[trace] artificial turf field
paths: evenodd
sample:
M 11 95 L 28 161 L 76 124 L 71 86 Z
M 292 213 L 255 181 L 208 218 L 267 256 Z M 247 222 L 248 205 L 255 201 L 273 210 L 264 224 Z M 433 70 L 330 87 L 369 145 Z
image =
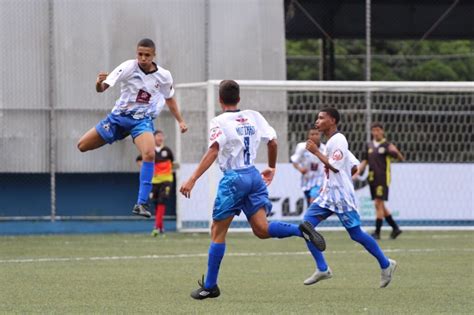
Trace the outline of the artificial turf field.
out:
M 327 242 L 326 258 L 334 273 L 334 278 L 309 286 L 304 286 L 302 281 L 314 271 L 314 263 L 301 239 L 260 240 L 249 234 L 236 233 L 228 235 L 226 255 L 222 263 L 219 283 L 221 294 L 220 298 L 197 301 L 190 298 L 189 293 L 197 287 L 197 281 L 206 270 L 209 235 L 171 233 L 163 237 L 133 234 L 105 235 L 0 237 L 0 313 L 87 313 L 134 314 L 138 313 L 189 314 L 271 314 L 321 314 L 325 313 L 366 314 L 447 314 L 474 313 L 474 231 L 407 231 L 394 241 L 385 234 L 380 244 L 390 257 L 397 260 L 399 264 L 392 283 L 386 289 L 378 289 L 380 273 L 376 260 L 350 239 L 344 231 L 336 232 L 324 232 Z

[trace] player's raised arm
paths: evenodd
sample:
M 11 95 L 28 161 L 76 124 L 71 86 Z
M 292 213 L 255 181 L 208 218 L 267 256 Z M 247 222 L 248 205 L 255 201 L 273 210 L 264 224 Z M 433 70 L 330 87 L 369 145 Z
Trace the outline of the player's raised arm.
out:
M 99 72 L 98 76 L 97 74 L 96 85 L 96 91 L 99 93 L 103 92 L 110 86 L 102 81 L 105 81 L 108 75 L 108 73 L 106 72 Z
M 327 168 L 336 173 L 337 173 L 339 172 L 340 171 L 330 164 L 329 160 L 325 155 L 320 152 L 316 144 L 311 140 L 307 140 L 306 147 L 306 149 L 317 157 Z

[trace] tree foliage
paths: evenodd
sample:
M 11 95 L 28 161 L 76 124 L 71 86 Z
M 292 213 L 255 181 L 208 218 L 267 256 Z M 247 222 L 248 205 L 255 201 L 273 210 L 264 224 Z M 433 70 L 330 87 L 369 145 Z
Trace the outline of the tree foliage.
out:
M 474 41 L 470 40 L 439 41 L 435 40 L 416 41 L 403 40 L 375 40 L 372 44 L 372 80 L 401 81 L 474 81 Z M 320 80 L 320 53 L 321 41 L 317 39 L 306 39 L 304 40 L 287 40 L 287 79 L 292 80 Z M 335 66 L 334 71 L 336 80 L 365 80 L 365 42 L 361 40 L 334 40 Z

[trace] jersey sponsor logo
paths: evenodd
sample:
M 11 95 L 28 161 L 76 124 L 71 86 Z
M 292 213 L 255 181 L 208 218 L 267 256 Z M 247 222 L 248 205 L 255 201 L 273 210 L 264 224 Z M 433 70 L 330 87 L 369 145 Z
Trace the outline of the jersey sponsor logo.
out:
M 219 127 L 215 127 L 210 130 L 210 136 L 209 140 L 212 141 L 216 140 L 222 133 L 222 132 Z
M 151 98 L 151 94 L 145 91 L 140 89 L 137 94 L 136 103 L 142 103 L 147 104 L 149 103 Z
M 236 120 L 238 122 L 241 124 L 243 124 L 247 122 L 248 120 L 249 119 L 245 118 L 241 115 L 239 115 Z
M 339 161 L 343 159 L 343 154 L 341 150 L 337 150 L 333 152 L 332 159 L 336 161 Z

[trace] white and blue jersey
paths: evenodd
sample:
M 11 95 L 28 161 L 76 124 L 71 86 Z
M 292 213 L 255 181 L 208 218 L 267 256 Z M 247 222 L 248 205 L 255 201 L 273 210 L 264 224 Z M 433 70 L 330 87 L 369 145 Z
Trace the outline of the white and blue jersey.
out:
M 126 115 L 136 119 L 150 118 L 152 119 L 156 118 L 163 108 L 166 100 L 174 96 L 173 81 L 170 71 L 156 65 L 156 71 L 146 73 L 140 68 L 137 59 L 132 59 L 124 62 L 112 71 L 107 77 L 104 83 L 112 87 L 117 83 L 120 83 L 121 93 L 112 110 L 112 114 L 117 115 Z
M 276 138 L 276 132 L 259 112 L 251 110 L 241 110 L 243 111 L 226 112 L 212 119 L 210 124 L 209 139 L 209 147 L 215 142 L 219 143 L 218 163 L 222 171 L 233 169 L 243 169 L 253 166 L 256 158 L 258 148 L 261 141 L 267 142 Z
M 324 165 L 313 153 L 309 152 L 306 148 L 306 142 L 302 142 L 297 144 L 294 154 L 290 158 L 291 162 L 299 165 L 308 171 L 301 176 L 301 187 L 304 192 L 310 191 L 317 186 L 316 196 L 319 191 L 320 186 L 321 187 L 324 180 Z M 325 149 L 325 145 L 321 143 L 318 149 L 323 153 Z
M 318 197 L 314 202 L 322 208 L 327 209 L 336 213 L 343 213 L 351 211 L 357 211 L 357 206 L 356 197 L 352 180 L 351 170 L 353 165 L 357 163 L 357 159 L 355 159 L 348 149 L 348 143 L 346 138 L 342 133 L 337 133 L 330 138 L 326 144 L 325 156 L 329 158 L 329 164 L 339 171 L 335 172 L 325 169 L 326 175 L 323 187 Z
M 238 111 L 226 112 L 214 118 L 211 122 L 211 127 L 209 133 L 209 147 L 217 142 L 219 146 L 217 161 L 221 169 L 224 173 L 224 177 L 220 181 L 213 211 L 213 219 L 219 221 L 235 215 L 239 215 L 242 210 L 248 219 L 262 207 L 268 212 L 271 211 L 271 203 L 268 198 L 268 192 L 267 188 L 254 164 L 258 147 L 261 141 L 267 142 L 276 138 L 275 131 L 260 113 L 252 110 Z
M 116 102 L 110 114 L 96 125 L 96 130 L 101 137 L 109 144 L 122 139 L 130 135 L 135 138 L 145 132 L 154 132 L 153 120 L 163 109 L 166 100 L 174 96 L 173 82 L 171 73 L 167 70 L 157 66 L 155 71 L 146 73 L 140 68 L 136 59 L 132 59 L 124 62 L 112 71 L 103 82 L 111 87 L 120 82 L 121 86 L 121 92 L 120 97 Z

